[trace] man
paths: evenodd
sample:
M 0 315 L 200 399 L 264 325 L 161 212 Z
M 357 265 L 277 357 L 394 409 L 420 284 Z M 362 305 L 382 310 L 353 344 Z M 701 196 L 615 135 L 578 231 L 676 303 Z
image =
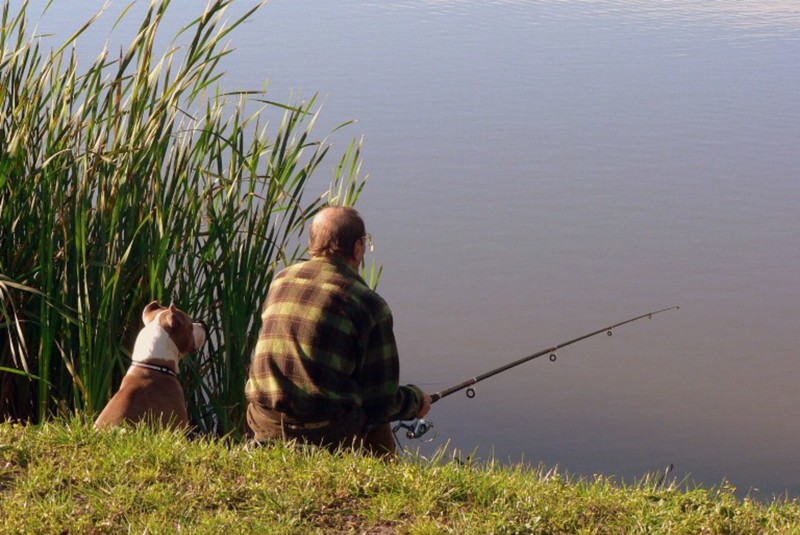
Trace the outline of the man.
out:
M 397 450 L 389 422 L 424 417 L 430 408 L 431 397 L 414 385 L 398 385 L 399 364 L 391 311 L 386 302 L 368 286 L 358 274 L 370 236 L 365 231 L 364 223 L 355 208 L 326 207 L 316 215 L 310 227 L 310 260 L 288 267 L 277 275 L 271 284 L 262 314 L 262 326 L 247 381 L 246 394 L 249 401 L 247 421 L 257 441 L 281 438 L 320 445 L 333 449 L 340 447 L 360 447 L 377 456 L 392 456 Z

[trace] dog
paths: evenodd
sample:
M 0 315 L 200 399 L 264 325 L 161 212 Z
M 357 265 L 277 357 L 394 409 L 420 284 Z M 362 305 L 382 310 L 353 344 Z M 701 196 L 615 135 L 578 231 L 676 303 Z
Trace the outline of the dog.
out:
M 205 342 L 207 334 L 204 324 L 195 322 L 185 313 L 173 305 L 162 307 L 156 300 L 145 306 L 142 316 L 144 327 L 137 336 L 134 347 L 131 365 L 121 383 L 119 390 L 109 401 L 95 422 L 95 428 L 100 429 L 143 422 L 164 427 L 189 429 L 189 421 L 183 390 L 178 378 L 180 360 L 188 353 L 198 350 Z

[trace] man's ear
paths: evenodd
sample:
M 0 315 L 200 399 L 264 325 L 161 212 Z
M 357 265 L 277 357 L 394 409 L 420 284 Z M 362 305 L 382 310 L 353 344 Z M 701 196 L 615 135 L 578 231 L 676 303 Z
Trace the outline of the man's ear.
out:
M 366 247 L 362 240 L 357 240 L 353 247 L 353 252 L 352 261 L 355 266 L 360 266 L 363 261 L 365 253 Z

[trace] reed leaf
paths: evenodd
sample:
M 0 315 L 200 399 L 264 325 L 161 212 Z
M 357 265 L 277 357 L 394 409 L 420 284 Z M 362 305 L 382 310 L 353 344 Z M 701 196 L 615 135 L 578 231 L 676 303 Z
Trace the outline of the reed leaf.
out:
M 107 4 L 59 46 L 45 48 L 45 37 L 29 33 L 25 2 L 15 14 L 7 0 L 3 3 L 0 68 L 0 372 L 0 417 L 39 422 L 62 410 L 97 413 L 109 399 L 127 369 L 143 306 L 152 299 L 175 303 L 210 326 L 207 346 L 184 362 L 182 377 L 192 419 L 201 430 L 222 435 L 244 432 L 244 386 L 250 357 L 257 341 L 260 308 L 276 270 L 306 254 L 300 236 L 312 216 L 326 204 L 355 204 L 366 179 L 361 176 L 361 140 L 353 141 L 326 181 L 331 186 L 321 194 L 309 195 L 332 144 L 328 137 L 317 138 L 314 131 L 321 110 L 314 99 L 283 104 L 267 98 L 266 90 L 222 91 L 220 65 L 234 51 L 222 43 L 265 3 L 261 1 L 230 23 L 223 18 L 231 0 L 210 0 L 204 11 L 181 29 L 162 53 L 155 45 L 170 0 L 150 2 L 131 41 L 115 58 L 104 48 L 83 71 L 73 46 L 105 12 Z M 115 28 L 134 12 L 130 4 L 115 23 Z

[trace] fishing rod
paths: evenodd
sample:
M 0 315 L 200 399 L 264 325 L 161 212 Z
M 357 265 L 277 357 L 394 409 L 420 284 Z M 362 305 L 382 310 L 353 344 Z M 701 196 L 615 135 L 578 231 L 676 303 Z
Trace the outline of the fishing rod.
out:
M 466 389 L 467 398 L 475 398 L 475 390 L 471 387 L 481 381 L 542 356 L 549 355 L 550 362 L 555 362 L 557 358 L 556 352 L 560 349 L 606 332 L 609 337 L 613 334 L 613 330 L 619 327 L 645 318 L 649 319 L 656 314 L 675 309 L 679 309 L 679 306 L 672 306 L 637 316 L 550 347 L 474 377 L 439 392 L 431 394 L 431 404 L 456 392 Z M 394 433 L 401 429 L 406 429 L 407 438 L 419 438 L 430 430 L 433 426 L 432 422 L 422 419 L 415 419 L 409 423 L 399 422 L 394 428 Z

